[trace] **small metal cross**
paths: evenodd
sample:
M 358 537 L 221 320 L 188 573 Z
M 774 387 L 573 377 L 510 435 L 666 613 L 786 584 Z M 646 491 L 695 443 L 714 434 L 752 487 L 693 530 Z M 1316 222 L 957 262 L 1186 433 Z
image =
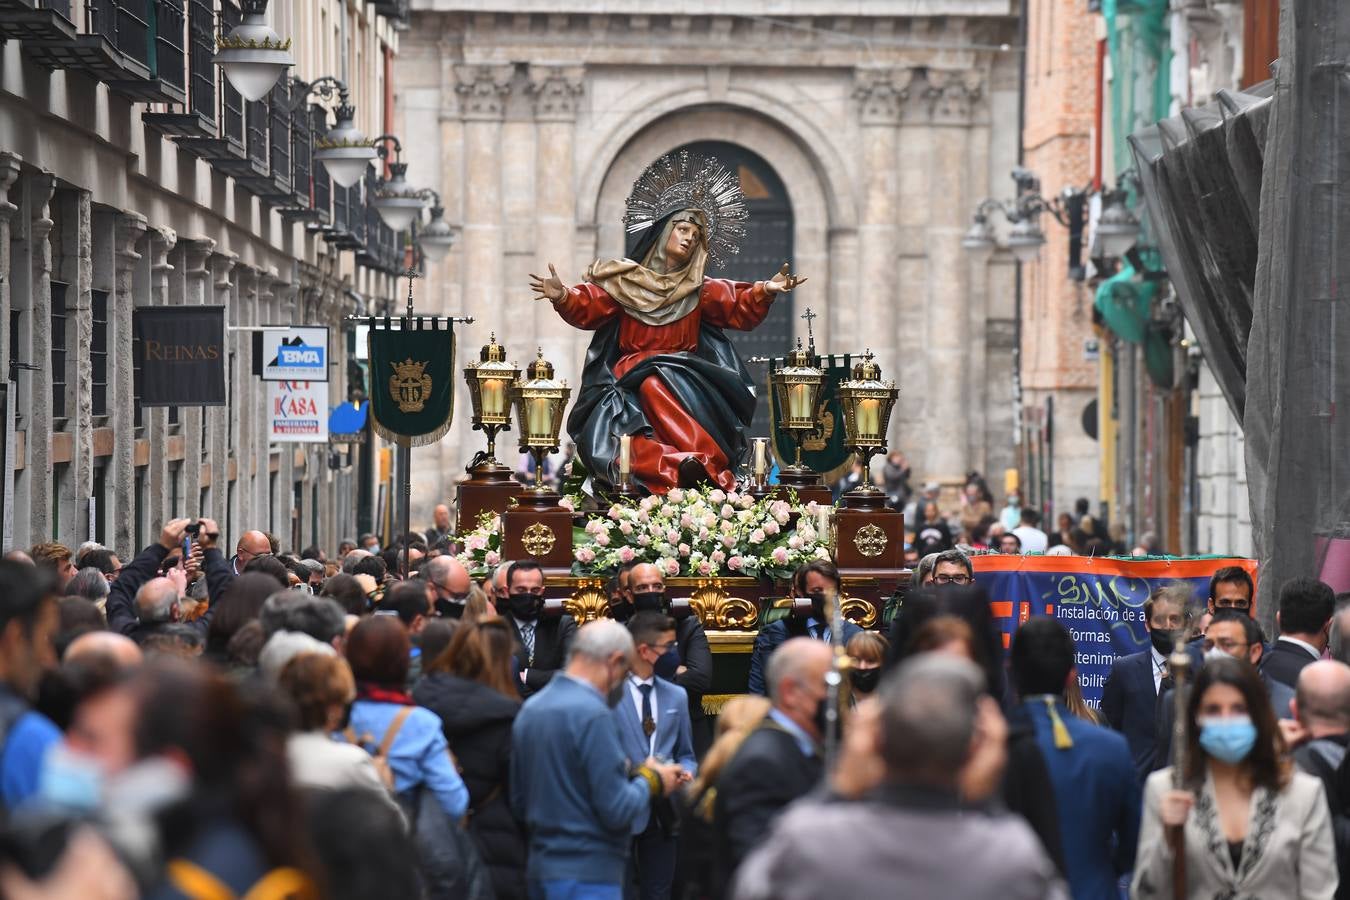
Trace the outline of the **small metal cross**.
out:
M 808 346 L 809 350 L 813 355 L 815 350 L 814 343 L 813 329 L 812 327 L 814 318 L 819 317 L 807 306 L 805 313 L 800 317 L 806 321 L 808 328 Z
M 413 308 L 414 302 L 413 295 L 414 279 L 422 277 L 422 273 L 414 268 L 409 268 L 402 273 L 403 277 L 407 278 L 409 283 L 408 287 L 407 310 L 407 315 L 410 319 L 413 315 Z

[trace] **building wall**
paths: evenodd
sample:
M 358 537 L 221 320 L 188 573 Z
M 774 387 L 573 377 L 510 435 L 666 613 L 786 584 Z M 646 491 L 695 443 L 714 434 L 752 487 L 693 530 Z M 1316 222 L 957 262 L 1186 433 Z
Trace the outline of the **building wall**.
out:
M 1046 455 L 1053 460 L 1053 474 L 1047 473 L 1050 491 L 1040 493 L 1050 515 L 1071 510 L 1075 499 L 1099 497 L 1099 445 L 1082 426 L 1084 408 L 1097 397 L 1097 365 L 1084 351 L 1093 334 L 1093 290 L 1084 280 L 1069 277 L 1069 243 L 1066 231 L 1047 215 L 1041 218 L 1048 239 L 1037 260 L 1023 266 L 1022 371 L 1023 398 L 1029 424 L 1047 415 L 1048 401 L 1053 401 L 1053 445 Z M 1084 4 L 1068 4 L 1054 0 L 1029 0 L 1027 7 L 1026 94 L 1023 138 L 1024 166 L 1039 175 L 1044 196 L 1055 197 L 1065 188 L 1083 189 L 1094 184 L 1095 91 L 1084 89 L 1096 80 L 1097 54 L 1094 18 Z
M 588 4 L 586 13 L 533 14 L 535 4 L 505 0 L 472 4 L 473 13 L 451 12 L 452 4 L 421 0 L 396 65 L 398 126 L 421 151 L 410 162 L 411 181 L 443 184 L 447 219 L 463 223 L 463 240 L 441 264 L 432 267 L 425 291 L 437 310 L 475 316 L 462 345 L 476 348 L 494 329 L 512 359 L 525 364 L 541 346 L 562 377 L 577 381 L 590 335 L 563 326 L 549 306 L 532 300 L 527 275 L 552 261 L 566 280 L 578 282 L 592 259 L 622 254 L 622 209 L 632 181 L 657 157 L 690 141 L 721 140 L 741 144 L 766 159 L 786 185 L 795 221 L 793 267 L 810 278 L 791 302 L 815 309 L 817 346 L 831 352 L 875 351 L 885 374 L 901 387 L 891 438 L 924 477 L 956 481 L 970 468 L 998 471 L 1011 464 L 1012 264 L 1006 253 L 975 262 L 959 247 L 971 207 L 1016 163 L 1017 54 L 1001 49 L 1017 39 L 1012 3 L 937 4 L 945 18 L 913 17 L 910 3 L 881 0 L 850 16 L 810 12 L 788 17 L 766 0 L 697 5 L 675 15 L 618 0 Z M 480 442 L 463 413 L 438 449 L 415 452 L 415 520 L 448 496 Z M 469 408 L 461 384 L 458 409 Z
M 138 306 L 222 304 L 231 327 L 290 322 L 331 326 L 330 389 L 333 403 L 347 397 L 342 315 L 353 311 L 349 288 L 387 299 L 394 294 L 393 279 L 340 252 L 147 124 L 143 113 L 171 111 L 167 105 L 132 102 L 83 70 L 39 67 L 23 42 L 10 39 L 0 50 L 0 357 L 36 367 L 13 370 L 17 382 L 15 450 L 5 473 L 14 493 L 6 511 L 5 548 L 58 538 L 72 547 L 95 536 L 124 557 L 157 539 L 162 523 L 180 514 L 217 518 L 230 542 L 248 527 L 272 530 L 286 547 L 317 542 L 331 549 L 350 530 L 355 468 L 329 469 L 327 445 L 269 445 L 266 440 L 265 385 L 251 374 L 251 337 L 246 331 L 227 334 L 229 401 L 224 407 L 137 410 L 132 371 L 132 308 Z M 310 81 L 339 67 L 357 89 L 358 114 L 367 134 L 379 134 L 383 120 L 383 53 L 398 44 L 391 25 L 368 5 L 329 0 L 271 4 L 273 27 L 293 40 L 297 77 Z M 95 409 L 93 340 L 107 330 L 107 409 Z M 54 297 L 53 282 L 65 285 L 65 319 L 53 316 Z M 54 416 L 53 383 L 64 380 L 65 417 Z M 71 18 L 83 30 L 84 4 L 75 2 Z M 316 529 L 311 513 L 317 485 L 321 517 Z M 106 295 L 106 327 L 95 320 Z M 294 504 L 295 485 L 301 485 L 302 506 Z

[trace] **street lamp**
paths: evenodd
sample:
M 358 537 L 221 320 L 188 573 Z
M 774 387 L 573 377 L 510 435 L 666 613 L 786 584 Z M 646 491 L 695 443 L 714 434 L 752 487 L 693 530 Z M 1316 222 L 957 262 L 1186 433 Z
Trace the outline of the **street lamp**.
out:
M 805 436 L 817 427 L 817 406 L 824 380 L 824 372 L 815 365 L 808 351 L 803 348 L 799 337 L 795 349 L 788 354 L 784 366 L 770 371 L 770 384 L 775 393 L 780 428 L 790 433 L 795 443 L 795 462 L 783 470 L 783 474 L 795 476 L 815 475 L 801 461 L 801 447 Z
M 544 457 L 558 450 L 560 429 L 564 410 L 571 392 L 566 382 L 555 380 L 553 365 L 544 358 L 540 349 L 536 360 L 528 365 L 525 381 L 519 381 L 511 387 L 511 394 L 516 406 L 520 450 L 532 454 L 535 462 L 535 482 L 531 492 L 539 497 L 546 497 L 552 493 L 543 480 Z
M 347 85 L 333 76 L 325 76 L 306 86 L 301 82 L 296 83 L 303 88 L 292 101 L 292 110 L 297 109 L 311 96 L 316 94 L 328 100 L 336 93 L 340 101 L 334 111 L 337 124 L 323 136 L 315 140 L 314 158 L 321 162 L 332 180 L 341 188 L 349 188 L 361 179 L 370 163 L 378 156 L 376 149 L 354 124 L 355 107 L 351 104 Z
M 1002 214 L 1012 226 L 1006 245 L 1019 263 L 1028 263 L 1037 258 L 1040 249 L 1047 241 L 1039 222 L 1041 214 L 1048 211 L 1061 225 L 1069 226 L 1069 218 L 1064 201 L 1075 192 L 1066 188 L 1065 198 L 1046 198 L 1041 195 L 1039 178 L 1028 170 L 1016 166 L 1010 173 L 1017 186 L 1017 197 L 1011 201 L 1000 201 L 988 198 L 978 203 L 972 218 L 972 224 L 962 240 L 963 249 L 974 252 L 991 250 L 995 245 L 993 231 L 989 221 L 990 214 L 997 212 Z
M 1117 259 L 1123 257 L 1133 248 L 1140 238 L 1141 228 L 1140 221 L 1126 204 L 1127 193 L 1122 187 L 1115 190 L 1104 190 L 1101 195 L 1103 207 L 1097 222 L 1095 232 L 1100 257 L 1108 259 Z
M 392 144 L 396 160 L 389 164 L 390 177 L 387 181 L 383 180 L 377 186 L 372 204 L 386 225 L 396 232 L 404 231 L 419 217 L 424 204 L 424 192 L 409 185 L 406 178 L 407 165 L 401 162 L 401 144 L 396 136 L 384 133 L 372 141 L 380 158 L 387 159 L 388 145 Z
M 456 235 L 451 225 L 444 221 L 444 211 L 439 194 L 431 189 L 424 189 L 432 198 L 431 220 L 419 234 L 418 243 L 425 257 L 434 262 L 439 262 L 448 254 L 453 245 Z
M 283 39 L 266 23 L 267 0 L 242 0 L 242 21 L 225 36 L 218 39 L 213 62 L 221 67 L 231 85 L 248 101 L 257 101 L 265 97 L 288 68 L 295 64 L 290 51 L 291 39 Z

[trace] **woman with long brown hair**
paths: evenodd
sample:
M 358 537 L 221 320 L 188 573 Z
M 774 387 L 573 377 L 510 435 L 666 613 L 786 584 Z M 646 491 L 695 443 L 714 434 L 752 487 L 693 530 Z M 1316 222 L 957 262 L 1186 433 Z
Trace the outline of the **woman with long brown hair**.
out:
M 1176 898 L 1173 890 L 1174 856 L 1166 828 L 1182 827 L 1187 898 L 1234 897 L 1280 897 L 1327 900 L 1335 896 L 1338 881 L 1330 815 L 1320 779 L 1292 770 L 1269 698 L 1259 673 L 1245 661 L 1224 656 L 1207 662 L 1198 675 L 1187 704 L 1183 789 L 1173 789 L 1173 768 L 1153 772 L 1146 783 L 1144 809 L 1131 895 L 1137 898 Z
M 444 651 L 429 663 L 413 694 L 415 701 L 440 716 L 444 735 L 459 765 L 469 793 L 470 831 L 490 872 L 497 898 L 526 898 L 525 866 L 527 845 L 522 827 L 511 812 L 508 795 L 512 725 L 521 703 L 512 673 L 513 634 L 504 619 L 494 616 L 471 622 L 466 613 Z

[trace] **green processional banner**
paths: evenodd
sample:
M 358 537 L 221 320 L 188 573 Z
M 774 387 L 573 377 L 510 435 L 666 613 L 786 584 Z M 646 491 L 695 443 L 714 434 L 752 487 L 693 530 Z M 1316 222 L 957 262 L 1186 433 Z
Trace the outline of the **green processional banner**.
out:
M 455 342 L 452 325 L 443 319 L 428 317 L 398 318 L 378 317 L 371 320 L 368 335 L 371 422 L 378 435 L 401 446 L 423 446 L 434 443 L 449 431 L 453 414 Z
M 838 395 L 839 384 L 851 378 L 851 355 L 831 356 L 819 358 L 819 364 L 825 375 L 816 412 L 816 427 L 802 442 L 802 462 L 813 471 L 822 475 L 827 485 L 844 476 L 855 456 L 845 446 L 844 418 Z M 773 447 L 780 466 L 784 467 L 794 462 L 796 445 L 792 434 L 780 429 L 777 407 L 777 399 L 770 383 L 768 391 Z M 770 372 L 784 364 L 784 358 L 772 358 L 768 367 Z

